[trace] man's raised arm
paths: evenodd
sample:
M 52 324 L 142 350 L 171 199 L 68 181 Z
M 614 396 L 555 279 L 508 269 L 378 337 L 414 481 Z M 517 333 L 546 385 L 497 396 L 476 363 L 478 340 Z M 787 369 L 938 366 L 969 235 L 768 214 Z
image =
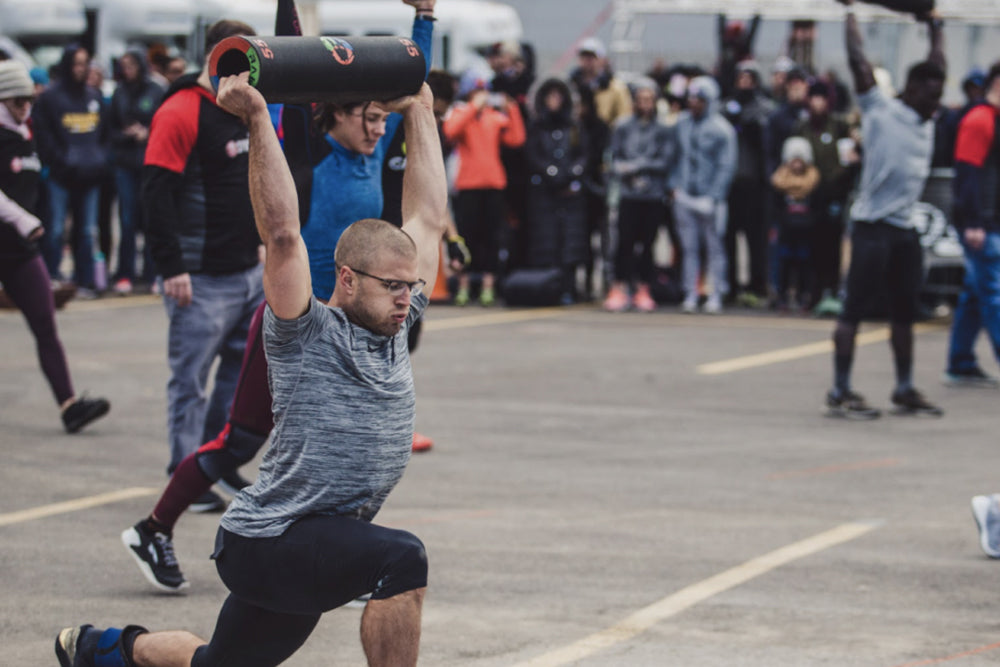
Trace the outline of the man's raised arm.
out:
M 856 93 L 862 94 L 868 91 L 876 85 L 873 69 L 864 52 L 863 41 L 857 19 L 851 7 L 853 0 L 838 0 L 849 8 L 845 21 L 845 42 L 847 50 L 849 64 L 854 81 Z
M 247 83 L 247 72 L 221 79 L 217 99 L 219 106 L 228 112 L 241 118 L 250 129 L 249 162 L 249 186 L 257 229 L 266 249 L 266 256 L 263 282 L 266 300 L 276 316 L 282 319 L 295 319 L 307 311 L 312 288 L 306 247 L 300 235 L 300 225 L 295 185 L 273 128 L 264 97 Z
M 403 228 L 413 239 L 417 246 L 419 277 L 427 282 L 426 293 L 432 292 L 437 276 L 441 243 L 447 224 L 447 184 L 440 142 L 432 107 L 433 97 L 426 82 L 417 95 L 384 104 L 387 109 L 403 113 L 407 155 L 407 163 L 403 179 L 402 210 Z

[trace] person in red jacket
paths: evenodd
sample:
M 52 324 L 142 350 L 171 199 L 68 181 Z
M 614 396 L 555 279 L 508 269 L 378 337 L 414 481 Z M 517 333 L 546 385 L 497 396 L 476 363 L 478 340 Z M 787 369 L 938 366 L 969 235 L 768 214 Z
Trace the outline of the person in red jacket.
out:
M 442 129 L 446 139 L 454 144 L 461 162 L 454 186 L 458 191 L 454 204 L 454 212 L 459 234 L 464 237 L 473 258 L 469 270 L 483 274 L 479 299 L 482 306 L 490 306 L 495 302 L 494 280 L 499 264 L 505 205 L 503 192 L 507 184 L 507 176 L 500 158 L 501 146 L 515 148 L 524 145 L 526 135 L 523 118 L 516 102 L 507 95 L 488 91 L 483 80 L 465 81 L 467 101 L 454 106 L 444 120 Z M 466 271 L 459 277 L 459 288 L 454 300 L 457 305 L 466 305 L 469 300 L 469 276 Z

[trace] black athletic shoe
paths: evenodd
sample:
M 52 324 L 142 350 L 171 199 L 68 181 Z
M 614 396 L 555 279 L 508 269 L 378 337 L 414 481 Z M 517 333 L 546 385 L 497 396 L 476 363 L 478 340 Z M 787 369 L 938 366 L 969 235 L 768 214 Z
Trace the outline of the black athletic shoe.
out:
M 179 567 L 170 537 L 163 532 L 155 532 L 148 528 L 144 519 L 121 534 L 122 542 L 136 561 L 145 578 L 155 587 L 166 592 L 179 592 L 189 586 Z
M 945 372 L 943 380 L 946 385 L 960 387 L 976 387 L 997 388 L 1000 384 L 996 377 L 990 376 L 977 366 L 973 368 L 965 370 L 949 370 Z
M 212 513 L 225 511 L 226 503 L 224 499 L 216 493 L 210 489 L 203 494 L 189 506 L 189 511 L 197 513 Z
M 828 416 L 857 420 L 872 420 L 880 417 L 881 413 L 878 409 L 870 406 L 860 394 L 850 391 L 838 394 L 831 390 L 826 397 L 826 412 Z
M 224 475 L 216 481 L 216 485 L 229 495 L 234 496 L 242 489 L 250 485 L 252 483 L 243 477 L 238 470 L 232 470 Z
M 937 417 L 943 416 L 944 412 L 941 408 L 928 402 L 922 394 L 915 389 L 911 388 L 903 391 L 895 391 L 892 395 L 891 400 L 894 406 L 893 410 L 893 414 Z
M 62 412 L 62 419 L 65 429 L 69 433 L 75 433 L 91 422 L 107 414 L 110 409 L 110 404 L 105 398 L 89 398 L 83 395 Z

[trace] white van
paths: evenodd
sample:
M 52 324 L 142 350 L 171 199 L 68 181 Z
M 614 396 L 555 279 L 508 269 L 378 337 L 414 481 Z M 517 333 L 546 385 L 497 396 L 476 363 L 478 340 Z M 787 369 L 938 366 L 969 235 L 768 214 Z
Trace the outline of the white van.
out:
M 521 41 L 523 36 L 522 24 L 515 9 L 503 3 L 484 0 L 438 0 L 435 9 L 436 22 L 434 28 L 433 66 L 458 74 L 472 67 L 484 67 L 485 61 L 481 54 L 489 45 L 502 41 Z M 336 36 L 391 35 L 408 36 L 411 32 L 414 9 L 398 0 L 320 0 L 316 5 L 319 34 Z

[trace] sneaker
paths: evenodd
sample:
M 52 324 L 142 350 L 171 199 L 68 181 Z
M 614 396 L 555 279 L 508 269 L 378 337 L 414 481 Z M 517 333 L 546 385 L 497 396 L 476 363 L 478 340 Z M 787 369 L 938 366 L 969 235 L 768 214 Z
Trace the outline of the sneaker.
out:
M 654 312 L 656 309 L 656 303 L 651 296 L 648 286 L 642 285 L 637 288 L 632 300 L 632 304 L 635 309 L 641 312 Z
M 179 592 L 189 586 L 179 567 L 170 536 L 161 532 L 155 532 L 148 528 L 146 521 L 142 520 L 121 534 L 121 540 L 138 565 L 145 578 L 155 587 L 165 592 Z
M 753 292 L 742 292 L 736 296 L 735 302 L 739 306 L 754 309 L 762 308 L 767 302 Z
M 125 296 L 131 294 L 133 290 L 132 282 L 127 278 L 122 278 L 114 283 L 113 288 L 114 293 L 118 295 Z
M 65 429 L 69 433 L 75 433 L 90 423 L 107 414 L 110 409 L 110 404 L 105 398 L 89 398 L 84 394 L 62 411 L 62 419 Z
M 423 452 L 429 450 L 433 447 L 433 440 L 428 437 L 415 432 L 414 431 L 412 442 L 412 452 Z
M 843 307 L 841 301 L 835 297 L 831 296 L 824 296 L 815 307 L 813 310 L 813 316 L 820 318 L 834 318 L 840 315 Z
M 225 493 L 231 496 L 235 496 L 239 491 L 246 487 L 251 485 L 252 483 L 241 475 L 238 470 L 232 470 L 221 477 L 216 481 L 216 485 Z
M 943 416 L 944 412 L 941 408 L 928 402 L 922 394 L 915 389 L 911 388 L 903 391 L 895 391 L 892 395 L 891 400 L 894 406 L 893 413 L 900 415 L 906 415 L 939 417 Z
M 835 417 L 840 417 L 853 420 L 872 420 L 880 417 L 881 413 L 878 409 L 869 406 L 861 395 L 851 391 L 838 393 L 832 390 L 827 394 L 825 408 L 828 416 Z
M 221 496 L 210 489 L 203 494 L 189 506 L 189 511 L 197 513 L 207 513 L 222 512 L 226 507 L 226 503 Z
M 480 292 L 479 299 L 480 306 L 489 307 L 494 305 L 495 301 L 495 293 L 493 287 L 483 287 Z
M 629 302 L 628 296 L 624 290 L 616 287 L 611 287 L 608 292 L 603 304 L 603 309 L 610 312 L 623 312 L 628 308 Z
M 64 628 L 57 636 L 55 643 L 55 651 L 61 667 L 91 667 L 95 665 L 133 665 L 132 652 L 136 637 L 149 631 L 140 626 L 130 625 L 120 628 L 108 628 L 103 631 L 87 624 L 77 627 Z
M 697 312 L 698 303 L 696 298 L 687 297 L 682 303 L 681 308 L 681 312 L 687 314 L 693 314 Z
M 93 289 L 85 287 L 77 287 L 75 295 L 78 300 L 90 301 L 98 299 L 100 295 Z
M 87 624 L 77 627 L 65 628 L 58 634 L 55 643 L 55 651 L 61 667 L 83 667 L 93 664 L 92 657 L 101 631 L 94 629 L 92 625 Z
M 949 386 L 962 387 L 977 387 L 996 388 L 1000 386 L 1000 382 L 996 378 L 985 373 L 978 366 L 971 369 L 963 370 L 949 370 L 945 372 L 943 379 L 944 383 Z
M 454 305 L 462 307 L 466 306 L 470 300 L 469 292 L 467 288 L 459 288 L 453 300 Z
M 980 545 L 985 554 L 991 558 L 1000 558 L 1000 513 L 998 513 L 998 501 L 1000 497 L 996 494 L 991 495 L 979 495 L 972 498 L 971 502 L 972 512 L 980 533 Z
M 705 313 L 714 315 L 721 314 L 722 310 L 722 305 L 721 300 L 716 294 L 708 298 L 704 306 L 704 311 Z

